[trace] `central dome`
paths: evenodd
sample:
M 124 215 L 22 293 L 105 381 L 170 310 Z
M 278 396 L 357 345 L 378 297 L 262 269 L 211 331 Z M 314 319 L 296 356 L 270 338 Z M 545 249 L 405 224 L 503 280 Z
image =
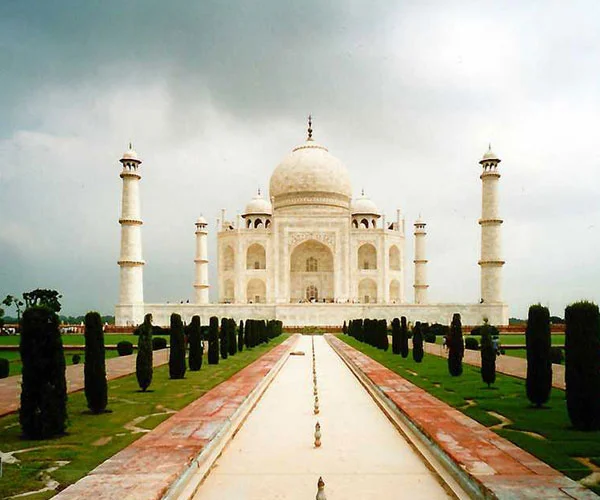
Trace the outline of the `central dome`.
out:
M 340 160 L 330 154 L 327 148 L 315 142 L 310 137 L 305 143 L 296 147 L 292 151 L 275 169 L 270 180 L 270 195 L 274 200 L 275 208 L 292 205 L 330 205 L 348 208 L 352 193 L 349 175 L 347 170 Z

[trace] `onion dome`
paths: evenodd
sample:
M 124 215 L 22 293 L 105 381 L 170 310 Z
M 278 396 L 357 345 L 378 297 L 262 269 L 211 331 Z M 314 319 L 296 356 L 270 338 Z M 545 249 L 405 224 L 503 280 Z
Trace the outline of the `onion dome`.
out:
M 197 219 L 196 224 L 197 225 L 207 225 L 207 222 L 205 218 L 202 215 Z
M 276 168 L 271 176 L 269 189 L 271 198 L 273 198 L 275 207 L 307 205 L 327 205 L 348 209 L 352 193 L 350 178 L 346 167 L 322 145 L 313 140 L 311 124 L 309 120 L 309 132 L 307 140 L 302 144 L 296 147 L 292 151 Z
M 365 195 L 364 190 L 363 190 L 360 197 L 353 201 L 351 209 L 353 215 L 375 215 L 380 216 L 380 212 L 375 204 L 369 197 Z
M 243 217 L 250 215 L 272 215 L 272 206 L 270 202 L 262 197 L 260 189 L 259 189 L 256 196 L 247 204 L 244 212 Z
M 141 163 L 141 161 L 138 157 L 137 153 L 133 148 L 131 143 L 129 143 L 129 147 L 127 151 L 123 154 L 121 161 L 135 161 Z
M 486 161 L 495 161 L 499 162 L 501 161 L 496 154 L 492 151 L 491 146 L 491 144 L 489 144 L 488 149 L 489 150 L 485 153 L 480 161 L 480 163 Z

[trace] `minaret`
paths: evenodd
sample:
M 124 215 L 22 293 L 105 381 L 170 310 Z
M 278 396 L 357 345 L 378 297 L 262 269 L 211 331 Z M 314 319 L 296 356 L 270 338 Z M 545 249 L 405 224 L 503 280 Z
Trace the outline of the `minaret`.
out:
M 130 143 L 129 148 L 124 154 L 120 161 L 123 167 L 120 176 L 123 180 L 121 215 L 119 222 L 121 226 L 121 240 L 120 255 L 118 263 L 120 267 L 120 282 L 119 305 L 143 305 L 143 267 L 145 263 L 142 256 L 142 246 L 141 231 L 142 223 L 140 209 L 140 195 L 139 186 L 141 178 L 139 167 L 142 162 Z M 130 318 L 135 321 L 140 318 Z
M 481 258 L 479 262 L 481 269 L 481 303 L 502 303 L 502 282 L 501 275 L 504 262 L 501 257 L 501 220 L 498 213 L 498 187 L 500 176 L 498 165 L 501 160 L 492 152 L 491 145 L 480 161 L 483 171 L 480 176 L 482 183 L 482 216 L 479 222 L 481 226 Z
M 195 304 L 209 304 L 209 298 L 208 265 L 207 237 L 208 233 L 207 228 L 207 223 L 204 217 L 200 216 L 196 223 L 196 253 L 194 261 L 195 263 L 195 281 L 194 285 L 195 293 Z
M 425 229 L 426 223 L 421 220 L 421 216 L 414 224 L 415 228 L 414 235 L 415 239 L 414 278 L 414 300 L 416 304 L 427 304 L 427 293 L 429 285 L 427 284 L 426 267 L 427 262 L 425 252 L 425 237 L 427 233 Z

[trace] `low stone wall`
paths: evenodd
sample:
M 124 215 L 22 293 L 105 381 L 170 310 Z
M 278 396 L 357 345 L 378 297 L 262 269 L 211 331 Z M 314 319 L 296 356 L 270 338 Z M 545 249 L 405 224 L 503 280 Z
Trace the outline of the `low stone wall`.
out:
M 184 321 L 189 322 L 194 315 L 200 315 L 202 324 L 207 325 L 211 316 L 233 318 L 237 321 L 249 319 L 280 319 L 285 327 L 306 326 L 341 326 L 346 320 L 361 318 L 385 319 L 389 321 L 396 317 L 406 316 L 409 322 L 419 321 L 433 323 L 450 324 L 453 313 L 460 313 L 463 324 L 479 325 L 486 317 L 492 325 L 508 325 L 508 306 L 504 304 L 429 304 L 425 305 L 411 304 L 349 304 L 307 303 L 303 304 L 170 304 L 118 305 L 116 309 L 116 325 L 140 324 L 143 320 L 144 314 L 152 313 L 154 325 L 168 326 L 171 313 L 179 313 Z

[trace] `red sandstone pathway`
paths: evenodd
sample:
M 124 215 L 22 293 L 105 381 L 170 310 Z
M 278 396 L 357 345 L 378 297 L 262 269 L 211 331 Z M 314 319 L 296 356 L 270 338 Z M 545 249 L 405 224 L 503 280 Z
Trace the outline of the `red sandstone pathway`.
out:
M 21 377 L 19 374 L 14 376 L 0 379 L 0 416 L 18 411 L 20 405 Z M 106 359 L 106 364 L 107 380 L 113 380 L 131 374 L 135 372 L 136 354 Z M 84 364 L 66 366 L 67 392 L 72 393 L 84 389 Z M 164 364 L 168 362 L 168 349 L 162 349 L 153 352 L 153 365 L 156 367 Z
M 420 431 L 479 485 L 482 493 L 486 497 L 506 499 L 598 499 L 595 494 L 477 422 L 426 392 L 380 364 L 331 335 L 326 335 L 327 340 L 346 360 L 366 376 L 393 404 L 399 412 L 409 418 Z
M 527 363 L 525 359 L 507 355 L 502 355 L 496 358 L 496 371 L 505 374 L 525 379 L 527 370 Z M 553 379 L 552 384 L 554 388 L 565 390 L 565 369 L 564 365 L 552 364 Z M 424 343 L 424 348 L 425 352 L 431 354 L 447 358 L 449 353 L 441 344 Z M 475 366 L 481 367 L 481 355 L 479 351 L 470 350 L 466 349 L 464 355 L 463 362 Z
M 194 460 L 226 425 L 254 390 L 282 358 L 287 355 L 298 339 L 297 334 L 274 348 L 224 382 L 215 387 L 133 443 L 100 465 L 89 474 L 54 497 L 61 500 L 91 498 L 98 500 L 131 499 L 136 500 L 157 500 L 162 498 L 172 484 L 187 470 Z

